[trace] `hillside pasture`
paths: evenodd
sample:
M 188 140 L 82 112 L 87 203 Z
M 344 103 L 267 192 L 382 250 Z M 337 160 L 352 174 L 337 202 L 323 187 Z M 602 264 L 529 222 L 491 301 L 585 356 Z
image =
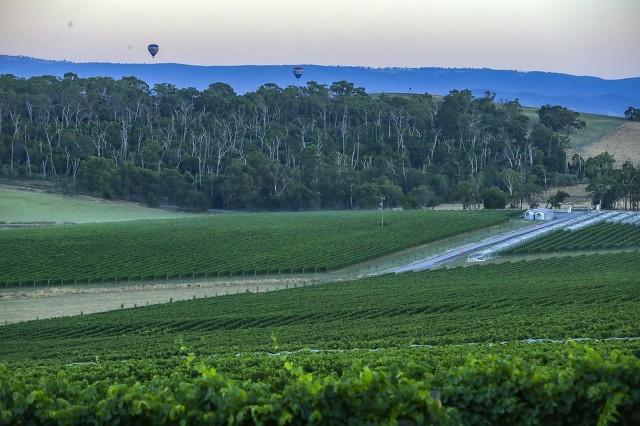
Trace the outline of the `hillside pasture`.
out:
M 613 155 L 616 160 L 616 166 L 621 166 L 624 162 L 629 161 L 636 165 L 640 162 L 640 123 L 636 122 L 625 122 L 624 124 L 614 129 L 598 140 L 592 143 L 584 145 L 581 150 L 585 158 L 595 156 L 606 151 Z
M 83 223 L 106 222 L 146 219 L 179 218 L 190 217 L 192 214 L 145 207 L 136 203 L 122 202 L 116 202 L 84 196 L 68 196 L 60 194 L 14 187 L 6 185 L 0 185 L 0 222 L 25 224 L 32 223 Z

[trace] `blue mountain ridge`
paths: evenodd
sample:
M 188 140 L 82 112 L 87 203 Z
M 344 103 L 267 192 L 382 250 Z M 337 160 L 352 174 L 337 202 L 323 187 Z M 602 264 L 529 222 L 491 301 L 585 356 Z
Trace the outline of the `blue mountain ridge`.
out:
M 347 80 L 365 88 L 370 93 L 427 93 L 443 95 L 454 89 L 470 89 L 477 97 L 488 91 L 494 92 L 498 100 L 510 100 L 518 98 L 523 105 L 535 107 L 546 104 L 558 104 L 582 112 L 621 116 L 629 106 L 640 107 L 640 77 L 612 80 L 595 77 L 536 71 L 528 72 L 505 70 L 462 68 L 378 68 L 347 66 L 304 65 L 305 71 L 304 77 L 298 81 L 292 75 L 292 65 L 262 65 L 204 66 L 169 63 L 144 64 L 108 63 L 80 63 L 32 58 L 28 57 L 0 55 L 0 74 L 10 74 L 24 78 L 43 75 L 61 76 L 68 71 L 83 77 L 110 77 L 116 79 L 126 76 L 135 76 L 152 85 L 158 83 L 171 83 L 179 87 L 195 87 L 202 90 L 215 81 L 229 84 L 240 94 L 253 91 L 264 83 L 275 83 L 281 86 L 304 84 L 309 81 L 327 84 L 340 80 Z

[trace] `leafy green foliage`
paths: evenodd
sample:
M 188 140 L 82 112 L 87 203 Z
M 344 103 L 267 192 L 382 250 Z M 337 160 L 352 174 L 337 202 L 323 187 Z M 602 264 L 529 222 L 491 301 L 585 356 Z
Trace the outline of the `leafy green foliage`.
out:
M 356 281 L 293 289 L 263 294 L 244 294 L 10 325 L 0 328 L 0 359 L 11 364 L 0 366 L 0 423 L 185 424 L 319 424 L 352 422 L 378 424 L 498 424 L 531 423 L 558 424 L 610 423 L 635 424 L 640 420 L 640 342 L 632 340 L 640 326 L 640 292 L 636 278 L 640 270 L 640 252 L 485 265 L 400 275 L 388 275 Z M 527 338 L 571 339 L 577 337 L 607 338 L 628 336 L 629 340 L 592 341 L 588 344 L 538 343 Z
M 547 185 L 532 169 L 545 166 L 547 175 L 566 174 L 564 139 L 542 132 L 528 133 L 528 120 L 518 101 L 496 102 L 492 92 L 475 98 L 470 90 L 455 90 L 439 99 L 428 94 L 400 95 L 370 95 L 346 80 L 325 85 L 310 81 L 304 86 L 282 88 L 274 84 L 265 84 L 253 92 L 237 95 L 231 86 L 217 82 L 202 90 L 160 83 L 152 87 L 133 76 L 120 79 L 40 76 L 26 79 L 4 74 L 0 81 L 0 176 L 57 179 L 70 189 L 103 197 L 142 201 L 153 207 L 164 202 L 200 211 L 205 208 L 291 210 L 327 208 L 364 208 L 372 202 L 371 192 L 386 194 L 393 206 L 418 206 L 425 187 L 432 194 L 431 201 L 456 201 L 458 184 L 477 185 L 476 197 L 489 187 L 503 185 L 496 177 L 502 169 L 517 167 L 525 187 Z
M 580 114 L 558 105 L 554 106 L 548 105 L 543 105 L 538 111 L 539 121 L 545 126 L 555 131 L 559 132 L 563 131 L 568 132 L 585 127 L 586 125 L 585 121 L 579 120 Z
M 506 197 L 503 191 L 496 187 L 494 187 L 489 189 L 484 193 L 483 198 L 484 209 L 504 209 L 507 202 Z
M 571 195 L 566 192 L 561 190 L 560 190 L 554 194 L 550 196 L 547 200 L 547 207 L 554 208 L 559 208 L 561 207 L 563 202 Z
M 34 381 L 32 377 L 17 376 L 6 367 L 0 365 L 0 423 L 117 424 L 141 423 L 146 424 L 333 424 L 347 421 L 380 424 L 484 424 L 540 423 L 549 424 L 585 424 L 596 420 L 603 425 L 617 420 L 625 425 L 640 421 L 640 360 L 614 352 L 604 355 L 590 348 L 570 347 L 564 356 L 562 371 L 527 364 L 518 357 L 497 358 L 492 356 L 470 359 L 461 366 L 446 369 L 434 375 L 424 366 L 415 367 L 411 375 L 404 374 L 402 370 L 376 369 L 356 363 L 338 375 L 319 375 L 309 372 L 287 359 L 282 367 L 272 369 L 270 377 L 262 381 L 240 381 L 227 378 L 209 364 L 189 355 L 181 372 L 157 375 L 145 382 L 130 382 L 120 379 L 108 379 L 92 383 L 68 378 L 64 373 Z
M 630 121 L 640 121 L 640 109 L 630 106 L 625 112 L 624 114 L 626 119 Z
M 17 286 L 20 280 L 59 284 L 64 280 L 68 284 L 75 280 L 112 281 L 116 280 L 190 277 L 287 272 L 310 272 L 337 268 L 421 244 L 506 221 L 514 212 L 392 211 L 385 213 L 385 227 L 380 226 L 378 213 L 374 211 L 355 211 L 351 212 L 277 213 L 219 215 L 199 218 L 85 225 L 6 231 L 0 233 L 0 281 L 10 281 Z

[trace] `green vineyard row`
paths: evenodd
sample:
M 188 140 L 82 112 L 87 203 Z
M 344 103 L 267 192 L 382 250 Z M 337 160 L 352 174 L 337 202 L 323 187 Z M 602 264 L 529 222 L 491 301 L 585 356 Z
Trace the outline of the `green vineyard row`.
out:
M 527 254 L 572 251 L 615 249 L 640 248 L 640 226 L 627 224 L 604 223 L 572 232 L 568 231 L 560 230 L 543 237 L 520 246 L 504 254 Z
M 41 377 L 32 368 L 26 376 L 18 375 L 8 367 L 0 365 L 0 424 L 211 424 L 215 425 L 278 424 L 399 424 L 410 425 L 433 424 L 451 425 L 466 424 L 638 424 L 640 420 L 640 361 L 635 357 L 614 352 L 602 353 L 587 347 L 572 346 L 558 356 L 548 356 L 548 366 L 533 365 L 518 357 L 483 356 L 465 361 L 462 365 L 433 371 L 429 365 L 383 364 L 381 368 L 370 368 L 357 362 L 337 374 L 324 375 L 311 372 L 289 359 L 280 359 L 280 367 L 266 368 L 264 380 L 235 380 L 220 373 L 208 362 L 189 355 L 180 369 L 157 374 L 145 381 L 128 380 L 128 366 L 115 367 L 114 378 L 95 381 L 70 378 L 64 373 Z
M 201 218 L 141 221 L 10 230 L 0 233 L 0 287 L 56 284 L 118 282 L 136 279 L 169 279 L 192 275 L 205 276 L 323 271 L 336 269 L 411 247 L 466 232 L 498 224 L 507 220 L 514 213 L 502 211 L 465 212 L 443 211 L 407 211 L 387 212 L 385 226 L 381 228 L 379 213 L 372 211 L 352 212 L 228 214 Z
M 541 338 L 560 339 L 585 337 L 598 338 L 637 336 L 640 329 L 640 288 L 636 279 L 640 273 L 640 252 L 543 259 L 396 275 L 392 274 L 344 283 L 326 284 L 267 293 L 249 293 L 119 310 L 104 313 L 27 322 L 0 327 L 0 360 L 22 361 L 27 360 L 78 362 L 94 361 L 95 356 L 113 360 L 155 356 L 164 357 L 177 355 L 176 339 L 180 339 L 197 354 L 214 354 L 272 350 L 274 338 L 282 350 L 364 348 L 417 345 L 435 345 L 509 341 Z

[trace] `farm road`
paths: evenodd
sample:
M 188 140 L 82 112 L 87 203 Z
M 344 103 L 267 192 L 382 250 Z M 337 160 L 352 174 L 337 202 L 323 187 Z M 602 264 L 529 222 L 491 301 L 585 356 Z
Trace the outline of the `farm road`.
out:
M 547 222 L 539 223 L 519 229 L 499 234 L 474 243 L 468 244 L 453 248 L 442 253 L 401 266 L 388 269 L 382 273 L 392 273 L 415 272 L 436 268 L 461 257 L 466 256 L 474 252 L 508 240 L 512 238 L 519 237 L 544 228 L 573 219 L 586 213 L 582 212 L 574 212 L 572 213 L 560 213 L 558 218 Z
M 0 293 L 0 325 L 31 320 L 67 316 L 100 312 L 150 304 L 168 303 L 170 299 L 175 301 L 248 292 L 266 292 L 315 283 L 312 278 L 285 277 L 276 279 L 235 280 L 202 282 L 194 281 L 182 283 L 117 286 L 92 287 L 86 286 L 25 289 Z

